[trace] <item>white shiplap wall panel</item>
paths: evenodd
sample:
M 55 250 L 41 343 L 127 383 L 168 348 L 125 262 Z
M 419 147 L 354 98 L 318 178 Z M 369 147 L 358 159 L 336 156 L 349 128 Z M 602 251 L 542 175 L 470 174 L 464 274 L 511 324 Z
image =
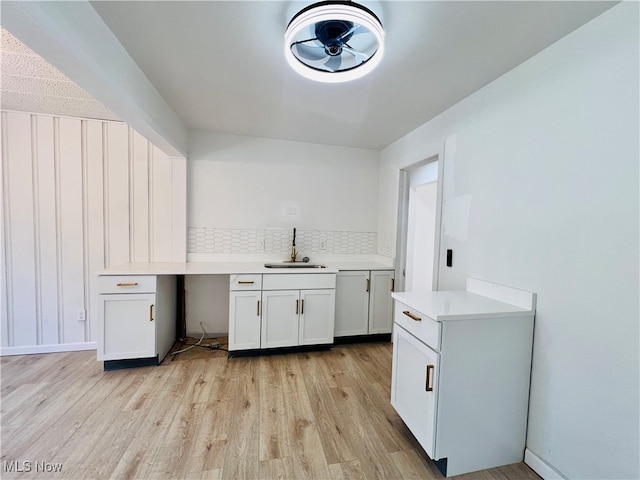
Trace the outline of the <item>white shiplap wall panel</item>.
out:
M 84 248 L 83 203 L 84 187 L 83 182 L 81 120 L 61 117 L 58 122 L 59 168 L 60 203 L 58 209 L 59 227 L 62 234 L 59 249 L 60 256 L 61 302 L 62 308 L 59 320 L 61 339 L 66 343 L 79 343 L 85 341 L 85 331 L 84 322 L 78 321 L 78 310 L 85 309 L 84 290 Z
M 130 261 L 130 252 L 129 167 L 129 142 L 128 137 L 129 129 L 125 124 L 105 123 L 106 135 L 106 158 L 107 174 L 105 194 L 107 219 L 106 223 L 107 251 L 107 265 L 117 265 L 126 263 Z
M 97 304 L 95 271 L 130 260 L 149 261 L 154 251 L 158 261 L 182 261 L 186 255 L 184 240 L 186 236 L 186 159 L 168 157 L 126 125 L 114 122 L 2 111 L 2 170 L 3 174 L 2 245 L 2 269 L 5 273 L 2 284 L 1 354 L 72 350 L 91 347 L 96 340 Z M 86 310 L 86 321 L 77 320 L 79 310 Z M 182 246 L 183 251 L 175 253 L 175 245 Z M 174 169 L 179 173 L 174 179 Z
M 91 341 L 97 341 L 96 335 L 97 329 L 91 328 L 98 320 L 98 299 L 96 294 L 97 288 L 97 276 L 93 273 L 105 267 L 106 263 L 104 216 L 105 203 L 104 196 L 103 126 L 101 122 L 87 121 L 85 134 L 86 142 L 85 158 L 86 200 L 85 232 L 87 236 L 85 243 L 87 252 L 87 261 L 85 282 L 89 282 L 85 286 L 89 303 L 88 310 L 86 337 Z
M 171 231 L 167 231 L 167 226 L 171 226 L 172 218 L 172 160 L 156 148 L 152 148 L 152 174 L 153 188 L 150 196 L 152 207 L 152 224 L 153 248 L 151 261 L 172 261 L 172 246 Z
M 37 198 L 35 198 L 37 234 L 36 238 L 38 246 L 36 253 L 37 275 L 39 317 L 40 341 L 43 345 L 59 343 L 58 310 L 58 273 L 57 236 L 57 214 L 56 177 L 54 141 L 54 118 L 44 116 L 33 116 L 31 121 L 36 123 L 32 134 L 35 138 L 34 145 L 36 149 L 34 177 L 36 181 Z
M 7 335 L 9 345 L 30 345 L 38 343 L 37 326 L 35 263 L 33 179 L 31 137 L 31 116 L 26 114 L 13 114 L 11 120 L 7 125 L 6 132 L 3 136 L 3 142 L 7 142 L 7 168 L 6 172 L 7 188 L 4 194 L 8 209 L 8 217 L 6 226 L 7 244 L 8 304 L 12 321 L 8 321 L 2 335 Z M 21 158 L 20 162 L 11 162 L 11 158 Z
M 149 231 L 148 227 L 149 221 L 149 145 L 147 140 L 135 131 L 131 130 L 131 175 L 131 222 L 133 226 L 132 233 L 133 233 L 132 244 L 131 261 L 138 262 L 145 262 L 149 261 Z

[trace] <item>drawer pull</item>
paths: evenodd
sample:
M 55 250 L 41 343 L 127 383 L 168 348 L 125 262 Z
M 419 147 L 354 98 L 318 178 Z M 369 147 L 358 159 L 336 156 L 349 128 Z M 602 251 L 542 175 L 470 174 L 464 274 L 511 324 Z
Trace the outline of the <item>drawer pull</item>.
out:
M 149 320 L 152 321 L 154 320 L 154 305 L 152 304 L 150 305 L 149 314 Z
M 426 373 L 425 390 L 428 392 L 433 391 L 433 387 L 431 384 L 431 374 L 435 367 L 434 365 L 427 365 L 426 368 Z
M 416 316 L 412 314 L 408 311 L 403 311 L 402 313 L 410 318 L 415 321 L 421 321 L 421 318 Z
M 133 287 L 138 285 L 138 283 L 136 282 L 120 282 L 115 285 L 118 287 Z
M 254 281 L 238 281 L 238 284 L 245 285 L 250 285 L 254 284 Z

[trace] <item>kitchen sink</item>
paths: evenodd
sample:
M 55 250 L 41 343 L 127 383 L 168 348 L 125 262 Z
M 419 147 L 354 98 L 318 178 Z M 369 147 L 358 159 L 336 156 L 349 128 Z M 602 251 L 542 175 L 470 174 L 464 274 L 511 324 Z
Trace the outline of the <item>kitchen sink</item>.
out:
M 264 268 L 326 268 L 326 265 L 308 263 L 306 262 L 283 262 L 281 263 L 266 263 Z

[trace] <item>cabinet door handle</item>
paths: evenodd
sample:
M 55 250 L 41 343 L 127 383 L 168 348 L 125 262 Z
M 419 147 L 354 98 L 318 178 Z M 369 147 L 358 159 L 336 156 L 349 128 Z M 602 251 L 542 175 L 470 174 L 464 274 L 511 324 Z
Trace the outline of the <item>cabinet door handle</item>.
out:
M 150 305 L 149 314 L 149 321 L 153 321 L 154 319 L 154 305 L 152 304 Z
M 301 302 L 301 312 L 299 313 L 304 314 L 304 299 L 302 299 Z
M 421 318 L 416 316 L 412 314 L 408 311 L 403 311 L 402 313 L 410 318 L 415 321 L 421 321 Z
M 299 300 L 296 300 L 296 312 L 295 310 L 296 315 L 299 314 Z
M 258 300 L 257 303 L 257 316 L 260 316 L 260 300 Z
M 370 280 L 368 279 L 366 279 L 366 292 L 369 292 L 370 288 Z
M 250 285 L 254 284 L 254 281 L 238 281 L 238 284 L 245 285 Z
M 426 373 L 425 390 L 428 392 L 433 391 L 433 387 L 431 384 L 431 374 L 433 371 L 435 367 L 434 365 L 427 365 L 426 368 Z
M 391 280 L 391 284 L 390 291 L 393 292 L 395 291 L 395 280 L 393 277 Z
M 118 287 L 131 287 L 136 286 L 139 284 L 136 282 L 130 282 L 128 283 L 124 282 L 120 282 L 115 285 Z

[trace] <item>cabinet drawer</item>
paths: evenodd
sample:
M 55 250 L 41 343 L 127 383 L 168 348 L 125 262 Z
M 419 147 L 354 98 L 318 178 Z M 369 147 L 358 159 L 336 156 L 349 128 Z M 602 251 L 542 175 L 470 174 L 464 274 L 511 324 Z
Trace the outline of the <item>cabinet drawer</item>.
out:
M 230 290 L 234 291 L 245 290 L 261 290 L 262 286 L 262 274 L 230 274 Z
M 430 318 L 418 311 L 396 301 L 394 319 L 395 323 L 401 326 L 410 333 L 430 347 L 436 350 L 440 351 L 440 335 L 441 327 L 440 323 Z
M 336 273 L 318 274 L 263 274 L 263 290 L 276 290 L 309 289 L 334 289 L 336 284 Z
M 103 275 L 98 277 L 98 281 L 99 293 L 105 294 L 124 293 L 156 293 L 156 275 Z

